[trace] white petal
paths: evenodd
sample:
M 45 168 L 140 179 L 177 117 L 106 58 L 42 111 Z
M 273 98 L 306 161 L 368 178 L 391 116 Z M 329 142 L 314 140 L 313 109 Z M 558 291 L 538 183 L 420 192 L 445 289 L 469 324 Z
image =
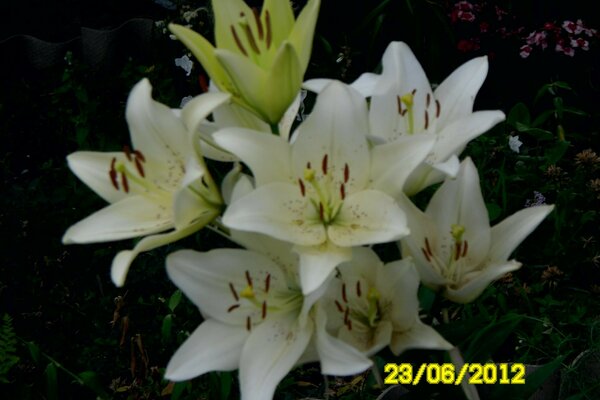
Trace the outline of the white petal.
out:
M 240 128 L 225 128 L 214 134 L 214 138 L 218 145 L 239 157 L 251 170 L 258 186 L 277 181 L 288 182 L 292 179 L 291 164 L 291 149 L 289 145 L 283 138 L 267 133 Z
M 291 184 L 276 182 L 259 187 L 249 194 L 239 199 L 228 207 L 223 217 L 223 223 L 233 229 L 263 233 L 279 239 L 301 245 L 317 245 L 325 242 L 326 238 L 325 228 L 318 220 L 306 218 L 305 213 L 307 207 L 312 207 L 305 198 L 301 197 L 299 188 Z
M 203 313 L 222 322 L 245 326 L 247 315 L 246 308 L 253 312 L 252 306 L 240 301 L 239 292 L 248 285 L 246 271 L 256 286 L 262 288 L 265 283 L 266 277 L 270 274 L 270 286 L 274 289 L 288 286 L 279 266 L 266 256 L 250 251 L 238 249 L 216 249 L 208 252 L 197 252 L 189 250 L 183 250 L 170 254 L 166 261 L 167 272 L 170 278 Z M 240 308 L 228 311 L 233 304 L 240 304 Z M 238 299 L 232 290 L 231 286 L 235 289 Z M 260 314 L 260 306 L 255 310 Z
M 406 180 L 416 167 L 423 162 L 435 143 L 435 139 L 433 135 L 424 135 L 402 137 L 391 143 L 380 145 L 373 147 L 371 155 L 371 173 L 373 180 L 370 186 L 373 188 L 384 192 L 395 198 L 402 192 Z
M 231 326 L 208 318 L 203 322 L 178 349 L 169 362 L 165 375 L 166 379 L 177 381 L 187 380 L 211 371 L 229 371 L 234 370 L 238 367 L 243 345 L 249 334 L 246 330 L 236 326 Z
M 417 316 L 417 318 L 413 326 L 408 331 L 395 331 L 392 340 L 390 347 L 392 351 L 396 356 L 408 349 L 423 349 L 450 350 L 453 346 L 448 342 L 436 331 L 431 327 L 422 323 Z
M 460 161 L 456 155 L 451 155 L 446 161 L 433 164 L 431 167 L 451 178 L 455 178 L 459 172 L 460 166 Z
M 297 138 L 293 145 L 292 154 L 292 160 L 293 170 L 297 176 L 303 176 L 307 163 L 311 164 L 313 169 L 317 169 L 321 173 L 322 161 L 327 154 L 328 173 L 332 174 L 336 181 L 343 182 L 346 163 L 349 171 L 349 180 L 346 186 L 346 192 L 350 193 L 357 188 L 363 188 L 367 183 L 369 176 L 369 156 L 368 143 L 366 137 L 368 130 L 367 107 L 365 99 L 357 92 L 338 81 L 332 81 L 317 98 L 315 106 L 310 115 L 296 130 Z
M 153 202 L 142 196 L 131 196 L 109 205 L 94 213 L 70 227 L 62 238 L 63 244 L 105 242 L 133 238 L 163 231 L 172 227 L 172 211 L 165 206 Z
M 374 190 L 364 190 L 351 195 L 346 198 L 340 211 L 333 223 L 327 228 L 327 233 L 331 241 L 339 246 L 346 247 L 389 242 L 401 238 L 409 233 L 405 215 L 393 198 L 382 192 Z
M 471 113 L 472 111 L 475 98 L 485 79 L 488 71 L 488 61 L 486 56 L 470 60 L 459 67 L 442 82 L 436 89 L 434 93 L 436 99 L 441 103 L 441 110 L 438 124 L 443 126 L 451 122 L 456 119 L 461 118 Z
M 303 88 L 313 92 L 315 93 L 319 93 L 328 85 L 334 80 L 331 79 L 321 78 L 317 78 L 315 79 L 311 79 L 304 82 L 302 86 Z
M 111 270 L 111 278 L 114 284 L 118 287 L 123 286 L 129 269 L 131 264 L 138 254 L 176 241 L 189 235 L 201 229 L 205 224 L 197 223 L 180 230 L 175 230 L 161 234 L 148 236 L 142 239 L 136 244 L 132 250 L 124 250 L 119 252 L 112 261 Z
M 363 73 L 350 85 L 353 89 L 357 90 L 359 93 L 365 97 L 369 97 L 375 94 L 375 88 L 379 79 L 380 79 L 380 75 L 372 73 Z
M 182 110 L 181 114 L 183 121 L 190 132 L 194 132 L 197 131 L 201 124 L 208 116 L 212 112 L 224 109 L 230 109 L 234 106 L 226 104 L 230 99 L 231 95 L 227 93 L 215 92 L 209 92 L 195 97 L 187 103 Z
M 390 312 L 390 318 L 394 325 L 395 331 L 399 328 L 409 328 L 414 324 L 414 320 L 418 318 L 419 306 L 419 302 L 417 294 L 420 281 L 417 271 L 411 259 L 404 259 L 387 264 L 380 269 L 377 276 L 376 287 L 381 291 L 383 296 L 393 299 Z
M 491 228 L 491 233 L 492 243 L 489 255 L 490 261 L 506 261 L 513 251 L 545 218 L 553 209 L 554 205 L 542 205 L 521 210 L 508 217 L 498 224 Z
M 349 260 L 352 255 L 351 249 L 347 248 L 339 247 L 328 241 L 320 245 L 314 246 L 295 246 L 294 251 L 298 253 L 300 257 L 299 272 L 302 291 L 306 295 L 318 289 L 323 285 L 333 272 L 336 266 L 345 261 Z
M 273 398 L 276 387 L 298 361 L 307 347 L 313 333 L 314 327 L 311 321 L 303 327 L 297 325 L 294 314 L 287 314 L 277 318 L 268 319 L 261 324 L 254 327 L 242 350 L 239 373 L 241 400 L 260 400 Z
M 316 313 L 317 317 L 316 326 L 316 346 L 319 357 L 321 368 L 321 373 L 325 375 L 347 376 L 361 373 L 372 366 L 372 361 L 366 356 L 355 348 L 330 335 L 325 328 L 327 323 L 326 318 L 326 313 L 319 306 Z
M 117 190 L 113 185 L 109 173 L 113 158 L 123 163 L 126 159 L 124 153 L 112 152 L 98 152 L 78 151 L 67 156 L 67 160 L 69 167 L 74 174 L 96 193 L 109 203 L 114 203 L 130 195 L 121 190 Z
M 470 265 L 479 265 L 487 255 L 489 250 L 491 237 L 488 214 L 481 191 L 477 169 L 469 157 L 462 162 L 457 178 L 453 180 L 447 179 L 441 187 L 436 191 L 427 208 L 426 212 L 436 223 L 438 230 L 438 239 L 451 240 L 450 230 L 453 224 L 462 225 L 465 229 L 462 239 L 468 242 L 468 251 L 467 256 Z M 438 256 L 444 259 L 449 256 L 450 247 L 454 243 L 438 243 Z
M 475 300 L 485 289 L 490 283 L 506 274 L 507 273 L 519 269 L 522 264 L 513 260 L 504 263 L 489 265 L 486 266 L 484 270 L 470 273 L 468 278 L 471 280 L 464 282 L 459 282 L 459 286 L 457 289 L 451 288 L 447 288 L 444 294 L 445 297 L 454 302 L 465 304 Z
M 126 117 L 131 136 L 133 147 L 143 153 L 147 160 L 163 162 L 167 159 L 185 159 L 190 150 L 190 138 L 183 123 L 169 107 L 153 100 L 151 95 L 152 87 L 147 79 L 142 79 L 131 91 L 127 104 Z

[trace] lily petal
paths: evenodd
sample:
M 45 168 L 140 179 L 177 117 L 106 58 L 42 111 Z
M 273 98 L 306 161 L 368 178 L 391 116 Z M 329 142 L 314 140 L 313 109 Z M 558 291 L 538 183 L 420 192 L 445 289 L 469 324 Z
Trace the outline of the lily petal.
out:
M 272 398 L 276 388 L 279 383 L 298 361 L 307 347 L 314 330 L 314 325 L 311 320 L 307 320 L 307 324 L 301 328 L 296 322 L 296 317 L 293 313 L 283 315 L 277 318 L 271 318 L 254 327 L 242 350 L 239 373 L 240 385 L 243 400 L 260 400 Z
M 301 285 L 303 293 L 306 295 L 320 288 L 332 274 L 336 267 L 343 262 L 351 259 L 353 251 L 349 248 L 339 247 L 328 241 L 318 246 L 295 246 L 294 251 L 299 254 L 300 258 L 299 271 Z
M 290 41 L 296 50 L 299 61 L 299 68 L 302 72 L 306 71 L 309 62 L 312 49 L 313 38 L 320 5 L 320 0 L 309 0 L 299 15 L 289 37 Z M 279 0 L 274 0 L 272 1 L 276 2 Z
M 261 111 L 267 115 L 267 121 L 273 124 L 279 123 L 283 115 L 297 96 L 302 83 L 303 74 L 301 71 L 297 52 L 290 42 L 284 42 L 277 52 L 271 68 L 271 73 L 267 74 L 262 91 L 260 99 L 263 101 L 260 104 Z
M 485 289 L 490 283 L 509 272 L 514 271 L 520 268 L 522 264 L 519 262 L 513 260 L 499 264 L 487 265 L 483 271 L 478 271 L 470 273 L 471 275 L 470 280 L 460 286 L 459 288 L 455 289 L 448 287 L 444 294 L 446 298 L 457 303 L 466 304 L 476 299 Z
M 490 260 L 497 261 L 506 261 L 513 251 L 546 217 L 553 209 L 554 205 L 542 205 L 540 206 L 532 207 L 521 210 L 508 217 L 491 229 L 492 244 L 489 254 Z
M 409 330 L 403 331 L 394 331 L 390 348 L 395 355 L 399 355 L 406 350 L 411 349 L 422 349 L 445 350 L 449 350 L 454 346 L 448 342 L 433 328 L 421 322 L 417 317 L 415 322 Z
M 409 234 L 405 215 L 393 198 L 380 191 L 372 190 L 364 190 L 351 195 L 345 199 L 343 206 L 333 224 L 328 227 L 327 232 L 331 241 L 341 247 L 390 242 Z
M 230 109 L 234 106 L 232 104 L 227 107 L 226 103 L 231 99 L 231 95 L 229 93 L 217 92 L 209 92 L 195 97 L 184 106 L 181 112 L 181 117 L 185 125 L 190 132 L 196 132 L 200 126 L 200 125 L 208 116 L 211 112 L 226 109 L 224 108 Z
M 249 333 L 237 326 L 228 325 L 212 319 L 206 319 L 179 348 L 170 360 L 164 378 L 175 381 L 184 381 L 211 371 L 229 371 L 234 370 L 238 367 L 243 345 L 248 337 Z

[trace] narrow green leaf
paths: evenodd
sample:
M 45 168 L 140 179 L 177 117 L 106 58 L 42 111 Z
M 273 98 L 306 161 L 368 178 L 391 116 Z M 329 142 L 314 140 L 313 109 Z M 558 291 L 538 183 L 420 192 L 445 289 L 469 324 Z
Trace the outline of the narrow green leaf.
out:
M 161 329 L 162 339 L 165 342 L 169 342 L 171 339 L 173 314 L 169 314 L 165 316 L 163 320 Z
M 188 384 L 187 380 L 183 382 L 177 382 L 174 384 L 171 396 L 171 400 L 176 400 L 180 399 L 188 385 Z
M 169 299 L 168 306 L 171 311 L 174 312 L 176 308 L 179 304 L 181 300 L 182 296 L 182 292 L 180 290 L 176 290 Z
M 56 365 L 51 361 L 47 366 L 45 370 L 44 374 L 46 378 L 46 394 L 47 400 L 59 400 L 58 390 L 58 386 L 57 371 Z
M 85 371 L 81 373 L 80 372 L 79 376 L 84 383 L 84 385 L 90 389 L 101 399 L 109 399 L 110 397 L 104 388 L 98 376 L 95 372 L 91 371 Z
M 500 319 L 489 324 L 483 329 L 476 333 L 470 341 L 467 349 L 465 352 L 465 359 L 469 362 L 485 362 L 489 360 L 491 356 L 506 340 L 518 325 L 523 318 L 523 316 L 515 314 L 508 314 Z
M 525 104 L 520 102 L 513 106 L 509 113 L 507 117 L 507 123 L 516 128 L 518 122 L 527 126 L 530 126 L 531 120 L 530 112 Z

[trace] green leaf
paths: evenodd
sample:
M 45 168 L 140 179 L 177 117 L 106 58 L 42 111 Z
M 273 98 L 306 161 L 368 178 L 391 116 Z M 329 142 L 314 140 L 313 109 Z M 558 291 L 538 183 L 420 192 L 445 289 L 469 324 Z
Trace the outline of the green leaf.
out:
M 547 121 L 549 117 L 550 117 L 554 114 L 554 110 L 546 110 L 539 115 L 535 118 L 531 125 L 533 127 L 538 127 Z
M 520 102 L 513 106 L 509 113 L 507 118 L 507 122 L 514 127 L 517 127 L 517 121 L 527 126 L 530 126 L 531 120 L 530 112 L 525 104 Z
M 165 316 L 163 320 L 161 329 L 162 339 L 165 342 L 169 342 L 171 338 L 173 314 L 169 314 Z
M 56 366 L 54 362 L 50 362 L 47 366 L 45 370 L 44 374 L 46 378 L 46 396 L 48 400 L 59 400 L 58 389 L 57 370 Z
M 470 362 L 485 362 L 489 360 L 491 356 L 506 340 L 518 325 L 523 318 L 523 316 L 516 314 L 509 314 L 496 321 L 493 321 L 477 333 L 471 339 L 468 347 L 465 353 L 465 361 Z
M 420 307 L 425 311 L 429 312 L 433 306 L 436 296 L 435 291 L 424 286 L 420 286 L 418 291 L 418 295 L 419 303 Z
M 79 374 L 79 375 L 85 386 L 92 390 L 100 399 L 109 399 L 110 397 L 106 391 L 105 391 L 103 386 L 98 376 L 95 372 L 91 371 L 85 371 Z
M 502 209 L 500 206 L 495 203 L 486 203 L 486 207 L 488 212 L 490 222 L 491 221 L 493 221 L 501 215 Z
M 168 306 L 171 311 L 174 312 L 176 308 L 179 304 L 181 300 L 182 296 L 182 292 L 180 290 L 176 290 L 169 299 Z
M 27 342 L 27 346 L 30 354 L 33 360 L 36 364 L 39 364 L 41 359 L 40 355 L 41 353 L 39 348 L 35 343 L 31 342 Z
M 549 140 L 553 139 L 554 136 L 552 132 L 543 129 L 535 128 L 531 128 L 523 131 L 525 133 L 532 136 L 537 139 L 540 140 Z
M 177 382 L 174 384 L 171 396 L 171 400 L 176 400 L 180 399 L 185 390 L 188 386 L 188 382 L 186 381 L 182 381 L 184 382 Z
M 230 372 L 221 372 L 219 373 L 220 377 L 220 396 L 221 400 L 226 400 L 229 398 L 231 391 L 232 384 L 233 380 L 232 375 Z
M 545 151 L 545 158 L 548 165 L 556 164 L 564 155 L 570 144 L 570 142 L 566 141 L 557 141 L 556 143 Z

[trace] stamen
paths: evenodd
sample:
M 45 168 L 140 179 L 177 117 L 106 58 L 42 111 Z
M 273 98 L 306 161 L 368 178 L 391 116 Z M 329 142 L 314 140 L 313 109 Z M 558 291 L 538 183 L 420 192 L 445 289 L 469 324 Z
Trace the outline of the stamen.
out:
M 201 184 L 207 189 L 209 189 L 209 186 L 205 179 L 205 178 L 204 174 L 201 178 Z
M 269 274 L 267 274 L 265 281 L 265 293 L 268 293 L 270 288 L 270 284 L 271 278 L 270 272 Z
M 398 95 L 396 96 L 397 102 L 397 108 L 398 114 L 403 115 L 402 104 L 402 100 L 400 96 Z
M 233 25 L 229 27 L 231 28 L 230 29 L 234 38 L 234 40 L 238 48 L 242 53 L 244 56 L 248 56 L 248 55 L 239 38 Z
M 199 78 L 199 85 L 203 93 L 207 92 L 209 91 L 209 87 L 207 81 L 206 82 L 206 77 L 204 74 L 200 74 L 198 80 Z
M 431 96 L 430 98 L 430 93 L 427 93 L 426 98 L 426 107 L 428 108 L 430 104 Z
M 298 180 L 302 197 L 305 197 L 305 186 L 303 182 L 299 177 Z
M 343 201 L 345 198 L 345 185 L 342 183 L 340 186 L 340 196 Z
M 357 281 L 356 284 L 356 288 L 357 296 L 360 297 L 361 297 L 362 292 L 361 289 L 360 281 Z
M 251 329 L 251 319 L 249 315 L 246 320 L 246 328 L 249 332 Z
M 124 145 L 123 147 L 123 151 L 125 154 L 128 161 L 131 161 L 131 151 L 129 146 L 128 145 Z
M 427 252 L 430 256 L 434 254 L 432 252 L 431 250 L 429 242 L 427 236 L 425 239 L 425 244 Z
M 462 243 L 464 243 L 463 251 L 461 256 L 464 257 L 466 256 L 468 248 L 468 243 L 466 240 Z
M 263 40 L 264 35 L 262 23 L 260 19 L 260 15 L 257 8 L 255 7 L 252 8 L 252 9 L 257 27 L 258 31 L 258 36 L 259 40 Z
M 117 173 L 114 169 L 110 169 L 112 170 L 109 170 L 109 174 L 112 184 L 116 190 L 119 190 L 119 187 L 117 179 Z
M 435 101 L 436 107 L 436 118 L 439 118 L 440 114 L 441 108 L 439 100 L 436 99 Z
M 236 309 L 240 307 L 240 304 L 235 304 L 231 306 L 230 306 L 227 311 L 229 313 Z
M 427 252 L 424 248 L 421 248 L 422 251 L 424 256 L 427 260 L 429 262 L 431 262 L 431 259 L 428 253 Z
M 235 300 L 235 301 L 239 301 L 239 297 L 232 283 L 229 283 L 229 286 Z
M 343 306 L 340 304 L 338 300 L 334 300 L 334 301 L 339 312 L 343 312 L 344 310 Z
M 136 157 L 137 158 L 138 158 L 143 162 L 147 161 L 146 160 L 145 157 L 142 152 L 138 150 L 134 150 L 133 153 Z
M 308 169 L 312 169 L 311 166 L 310 160 L 309 162 L 308 160 L 306 167 Z
M 348 324 L 349 318 L 348 320 L 350 308 L 348 307 L 347 307 L 344 314 L 344 323 L 347 324 Z
M 327 175 L 328 160 L 328 156 L 329 155 L 325 154 L 322 161 L 322 170 L 324 175 Z
M 319 216 L 321 221 L 324 221 L 324 208 L 322 203 L 320 201 L 319 206 Z
M 352 329 L 352 321 L 350 320 L 348 320 L 347 326 L 349 331 L 353 330 Z
M 267 306 L 266 301 L 267 300 L 263 301 L 262 306 L 262 319 L 264 319 L 266 318 L 267 310 Z
M 344 167 L 344 183 L 347 183 L 349 179 L 349 167 L 347 163 L 346 163 Z
M 127 194 L 129 191 L 128 180 L 126 174 L 123 172 L 121 175 L 121 180 L 123 187 L 124 190 Z
M 249 286 L 252 287 L 253 285 L 252 280 L 250 274 L 248 270 L 246 270 L 245 273 L 246 279 Z
M 429 111 L 425 110 L 425 122 L 424 129 L 426 130 L 428 129 L 429 121 L 428 112 Z
M 411 94 L 414 96 L 416 94 L 417 90 L 416 88 L 412 90 Z
M 460 258 L 461 252 L 461 243 L 459 242 L 458 241 L 455 245 L 455 255 L 454 260 L 456 261 Z
M 346 283 L 342 284 L 342 298 L 345 303 L 348 303 L 346 292 L 346 286 L 345 284 Z
M 405 109 L 403 110 L 402 111 L 401 116 L 404 116 L 407 112 L 409 110 Z
M 244 25 L 244 30 L 249 43 L 252 49 L 256 54 L 260 54 L 260 52 L 259 48 L 258 48 L 252 33 L 250 26 L 247 24 Z
M 141 162 L 139 158 L 136 157 L 135 160 L 136 169 L 137 169 L 141 177 L 145 177 L 145 173 Z
M 270 15 L 268 10 L 265 10 L 265 14 L 266 34 L 266 45 L 267 49 L 269 49 L 271 44 L 272 37 L 271 26 Z

